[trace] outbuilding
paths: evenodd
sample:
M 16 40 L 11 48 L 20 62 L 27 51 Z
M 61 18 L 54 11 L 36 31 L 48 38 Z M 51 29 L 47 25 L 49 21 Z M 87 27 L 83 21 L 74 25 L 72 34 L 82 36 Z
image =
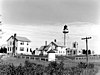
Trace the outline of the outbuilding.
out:
M 51 50 L 47 52 L 48 54 L 48 61 L 55 61 L 56 57 L 55 55 L 55 51 L 51 49 Z

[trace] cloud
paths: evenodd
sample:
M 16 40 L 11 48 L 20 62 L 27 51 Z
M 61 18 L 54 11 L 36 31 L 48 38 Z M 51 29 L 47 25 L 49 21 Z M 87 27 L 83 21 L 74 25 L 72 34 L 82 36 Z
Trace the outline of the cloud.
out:
M 98 20 L 97 16 L 98 16 L 97 12 L 98 8 L 96 0 L 95 2 L 92 0 L 93 1 L 87 0 L 89 1 L 78 0 L 72 1 L 74 0 L 11 0 L 7 1 L 9 0 L 4 0 L 2 4 L 3 10 L 2 9 L 3 13 L 4 19 L 3 18 L 4 23 L 13 24 L 22 24 L 20 23 L 29 24 L 55 24 L 59 23 L 74 22 L 78 21 L 81 22 L 86 22 L 97 23 L 97 18 Z

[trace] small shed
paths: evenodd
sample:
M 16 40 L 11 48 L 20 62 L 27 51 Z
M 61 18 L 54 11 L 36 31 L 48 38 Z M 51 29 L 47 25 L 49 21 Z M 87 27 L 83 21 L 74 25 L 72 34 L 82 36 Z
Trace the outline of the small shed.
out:
M 55 56 L 55 51 L 51 49 L 51 50 L 47 52 L 48 54 L 48 61 L 55 61 L 56 57 Z

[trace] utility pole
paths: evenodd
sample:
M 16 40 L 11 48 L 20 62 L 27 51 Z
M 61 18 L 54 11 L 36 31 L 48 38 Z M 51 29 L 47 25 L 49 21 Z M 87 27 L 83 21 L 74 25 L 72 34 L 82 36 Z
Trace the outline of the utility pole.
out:
M 14 48 L 16 48 L 15 44 L 16 40 L 16 34 L 14 34 L 13 39 L 14 37 L 13 44 L 13 55 L 16 55 L 16 49 Z
M 86 40 L 86 52 L 87 62 L 88 64 L 88 39 L 91 39 L 93 37 L 85 37 L 87 38 L 82 38 L 82 40 Z

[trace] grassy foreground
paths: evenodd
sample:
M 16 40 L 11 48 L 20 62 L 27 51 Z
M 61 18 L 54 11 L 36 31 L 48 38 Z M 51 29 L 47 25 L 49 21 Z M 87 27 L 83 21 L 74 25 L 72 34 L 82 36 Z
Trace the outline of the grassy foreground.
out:
M 53 62 L 37 61 L 31 60 L 30 61 L 23 59 L 11 57 L 6 57 L 8 58 L 5 58 L 1 60 L 0 61 L 0 75 L 95 75 L 97 72 L 97 68 L 93 65 L 95 64 L 88 64 L 84 63 L 80 62 L 82 63 L 78 63 L 71 61 L 68 60 Z

